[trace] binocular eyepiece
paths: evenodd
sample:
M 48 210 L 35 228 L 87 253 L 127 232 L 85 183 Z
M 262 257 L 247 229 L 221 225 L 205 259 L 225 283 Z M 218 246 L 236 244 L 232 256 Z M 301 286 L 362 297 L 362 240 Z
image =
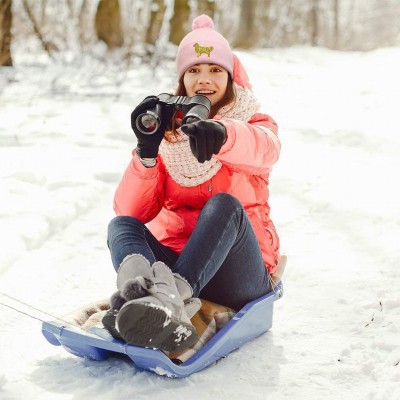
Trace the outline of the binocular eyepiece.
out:
M 200 120 L 204 120 L 209 118 L 211 106 L 211 102 L 205 95 L 196 95 L 191 97 L 187 96 L 174 96 L 167 93 L 163 93 L 158 96 L 159 101 L 153 109 L 150 109 L 138 116 L 135 122 L 136 126 L 141 133 L 148 135 L 154 134 L 158 129 L 160 125 L 162 116 L 163 115 L 162 111 L 163 107 L 172 109 L 172 114 L 176 111 L 182 111 L 184 115 L 182 121 L 182 125 L 192 123 Z

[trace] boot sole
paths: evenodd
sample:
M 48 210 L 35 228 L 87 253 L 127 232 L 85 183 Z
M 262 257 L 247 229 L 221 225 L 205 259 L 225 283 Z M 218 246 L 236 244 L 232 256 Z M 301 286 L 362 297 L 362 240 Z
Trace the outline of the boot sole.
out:
M 181 351 L 193 345 L 199 338 L 196 331 L 192 325 L 183 323 L 174 318 L 169 317 L 163 308 L 158 308 L 149 304 L 136 302 L 131 304 L 127 303 L 120 310 L 117 317 L 117 321 L 119 333 L 126 342 L 138 346 L 155 348 L 171 352 Z
M 115 326 L 116 321 L 116 317 L 118 313 L 118 310 L 110 310 L 103 316 L 102 321 L 103 325 L 108 332 L 116 339 L 120 340 L 124 340 L 118 331 Z

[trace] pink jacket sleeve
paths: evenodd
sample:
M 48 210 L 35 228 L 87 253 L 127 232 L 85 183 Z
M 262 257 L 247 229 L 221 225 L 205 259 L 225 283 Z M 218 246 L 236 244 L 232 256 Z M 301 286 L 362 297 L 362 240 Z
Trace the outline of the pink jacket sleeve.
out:
M 164 199 L 164 186 L 165 174 L 160 166 L 160 161 L 154 168 L 147 168 L 142 165 L 138 157 L 133 153 L 134 156 L 128 166 L 116 191 L 114 198 L 114 209 L 117 215 L 131 216 L 136 218 L 145 223 L 150 221 L 160 212 Z
M 278 160 L 281 147 L 279 139 L 277 135 L 278 128 L 276 123 L 272 118 L 265 114 L 255 114 L 248 123 L 233 119 L 218 119 L 225 126 L 227 133 L 227 140 L 216 157 L 221 161 L 234 167 L 255 175 L 264 173 L 271 168 L 274 163 Z

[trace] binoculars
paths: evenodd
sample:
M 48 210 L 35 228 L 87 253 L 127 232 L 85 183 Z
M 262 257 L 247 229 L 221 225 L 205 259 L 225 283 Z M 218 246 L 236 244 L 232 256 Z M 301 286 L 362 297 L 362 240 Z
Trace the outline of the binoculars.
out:
M 155 133 L 159 127 L 161 122 L 162 111 L 163 107 L 172 109 L 172 114 L 177 111 L 182 111 L 184 115 L 182 121 L 182 125 L 192 123 L 200 120 L 204 120 L 209 118 L 211 106 L 211 102 L 205 95 L 196 95 L 191 97 L 185 96 L 174 96 L 167 93 L 163 93 L 158 96 L 159 101 L 153 109 L 146 110 L 146 111 L 138 116 L 135 122 L 136 126 L 140 132 L 147 135 L 151 135 Z

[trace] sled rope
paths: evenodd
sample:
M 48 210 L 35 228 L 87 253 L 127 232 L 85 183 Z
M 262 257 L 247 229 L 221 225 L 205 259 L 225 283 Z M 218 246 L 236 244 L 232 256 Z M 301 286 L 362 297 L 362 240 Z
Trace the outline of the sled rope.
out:
M 17 312 L 32 318 L 39 321 L 43 322 L 45 321 L 28 313 L 11 306 L 7 304 L 0 302 L 0 306 L 1 305 L 8 308 L 13 310 Z
M 33 306 L 22 301 L 3 292 L 0 292 L 0 295 L 28 308 L 38 312 L 44 315 L 46 315 L 56 320 L 67 324 L 72 325 L 81 329 L 79 325 L 74 323 L 70 321 L 66 321 L 47 312 Z M 43 319 L 33 315 L 26 311 L 21 310 L 21 309 L 6 303 L 0 300 L 0 305 L 6 307 L 31 318 L 37 320 L 41 322 L 48 322 Z

